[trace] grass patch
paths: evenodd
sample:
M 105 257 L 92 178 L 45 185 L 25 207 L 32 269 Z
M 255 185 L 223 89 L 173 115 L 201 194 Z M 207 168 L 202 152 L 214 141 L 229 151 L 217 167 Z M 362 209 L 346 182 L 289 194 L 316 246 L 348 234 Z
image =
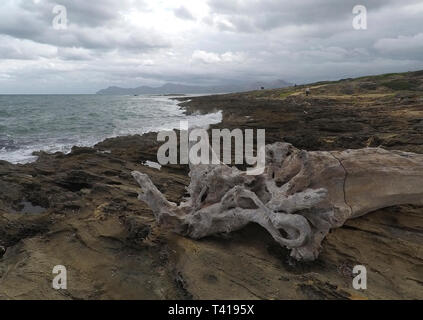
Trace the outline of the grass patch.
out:
M 294 91 L 286 91 L 288 92 L 284 92 L 280 93 L 279 98 L 283 99 L 286 98 L 296 92 Z
M 398 79 L 399 80 L 395 80 L 387 82 L 382 83 L 382 85 L 388 88 L 396 91 L 403 90 L 408 90 L 412 91 L 417 89 L 418 85 L 416 82 Z
M 254 92 L 250 92 L 249 94 L 254 97 L 257 98 L 261 97 L 265 97 L 266 95 L 266 93 L 262 91 L 252 91 Z
M 374 76 L 374 78 L 379 79 L 384 79 L 396 76 L 402 76 L 402 74 L 400 73 L 389 73 L 385 74 Z
M 371 81 L 383 80 L 388 79 L 394 77 L 401 77 L 404 75 L 400 73 L 386 73 L 388 74 L 384 74 L 372 76 L 368 76 L 360 77 L 353 80 L 357 80 L 362 81 L 362 80 Z

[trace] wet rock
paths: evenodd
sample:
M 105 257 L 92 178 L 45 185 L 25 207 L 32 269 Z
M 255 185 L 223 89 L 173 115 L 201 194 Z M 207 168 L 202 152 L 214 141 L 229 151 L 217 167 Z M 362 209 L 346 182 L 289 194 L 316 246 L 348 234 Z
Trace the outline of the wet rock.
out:
M 181 202 L 189 182 L 187 166 L 162 166 L 161 171 L 141 165 L 145 161 L 156 161 L 158 144 L 154 132 L 146 135 L 109 139 L 92 148 L 75 148 L 72 154 L 42 154 L 36 163 L 15 166 L 0 160 L 0 245 L 8 249 L 0 261 L 0 299 L 296 299 L 422 299 L 423 206 L 398 206 L 380 210 L 347 222 L 343 227 L 332 231 L 323 242 L 323 249 L 318 260 L 308 265 L 292 263 L 287 250 L 275 248 L 273 239 L 259 226 L 252 224 L 228 237 L 211 237 L 196 241 L 175 235 L 157 226 L 150 209 L 136 199 L 138 188 L 129 173 L 135 170 L 147 174 L 171 202 Z M 312 97 L 303 97 L 303 87 L 269 90 L 264 92 L 211 96 L 194 98 L 184 106 L 188 112 L 205 113 L 222 110 L 223 122 L 210 128 L 247 129 L 266 128 L 266 144 L 284 140 L 299 148 L 309 150 L 332 150 L 357 149 L 376 145 L 381 141 L 386 149 L 423 153 L 422 133 L 415 119 L 423 119 L 423 97 L 420 91 L 407 92 L 390 89 L 380 83 L 399 78 L 413 77 L 415 84 L 421 83 L 423 71 L 387 77 L 371 77 L 342 81 L 354 88 L 354 97 L 342 92 L 338 82 L 329 82 L 312 85 Z M 65 296 L 51 289 L 51 269 L 57 264 L 64 264 L 72 273 L 72 281 Z M 366 265 L 368 272 L 368 291 L 357 291 L 352 288 L 351 269 L 356 264 Z M 11 208 L 25 200 L 49 210 L 39 215 L 13 214 Z M 396 94 L 405 97 L 400 103 Z
M 63 176 L 56 180 L 56 184 L 72 192 L 77 192 L 83 189 L 88 189 L 92 187 L 94 182 L 98 179 L 93 175 L 87 172 L 80 170 L 74 170 L 76 171 L 71 171 L 62 175 Z

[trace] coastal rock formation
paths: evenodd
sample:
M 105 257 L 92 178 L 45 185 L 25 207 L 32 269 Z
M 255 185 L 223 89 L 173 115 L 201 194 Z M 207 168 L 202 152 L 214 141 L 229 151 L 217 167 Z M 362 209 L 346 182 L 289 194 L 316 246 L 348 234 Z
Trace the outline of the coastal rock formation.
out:
M 298 260 L 315 261 L 320 251 L 321 243 L 331 229 L 341 227 L 347 220 L 361 216 L 379 209 L 401 204 L 423 205 L 423 155 L 399 151 L 388 151 L 381 148 L 370 148 L 330 152 L 326 151 L 309 152 L 295 148 L 291 144 L 279 142 L 266 146 L 266 167 L 263 174 L 256 176 L 249 175 L 245 172 L 223 164 L 215 165 L 192 165 L 190 173 L 191 182 L 187 189 L 190 197 L 179 205 L 168 201 L 145 174 L 134 171 L 133 176 L 142 189 L 139 198 L 150 206 L 158 222 L 169 226 L 178 233 L 196 239 L 216 234 L 237 231 L 253 221 L 266 229 L 277 243 L 291 249 L 291 256 Z
M 0 299 L 212 299 L 267 299 L 423 299 L 423 206 L 405 205 L 384 208 L 346 222 L 341 228 L 332 229 L 323 241 L 319 258 L 312 262 L 300 262 L 290 257 L 290 251 L 277 243 L 264 228 L 252 223 L 238 231 L 196 240 L 176 234 L 164 226 L 158 226 L 151 209 L 137 198 L 139 186 L 131 175 L 132 170 L 147 174 L 168 200 L 180 204 L 190 183 L 189 166 L 168 165 L 158 170 L 144 164 L 148 161 L 157 161 L 157 152 L 160 146 L 155 133 L 148 133 L 141 136 L 118 137 L 106 140 L 91 148 L 74 147 L 70 154 L 40 154 L 37 162 L 17 166 L 0 160 L 0 247 L 0 294 Z M 304 97 L 304 87 L 259 91 L 251 93 L 185 98 L 184 108 L 189 112 L 211 113 L 222 109 L 222 123 L 212 125 L 211 129 L 266 129 L 266 143 L 286 141 L 301 149 L 312 151 L 340 151 L 331 153 L 338 158 L 342 150 L 382 146 L 387 150 L 398 150 L 423 154 L 423 91 L 396 91 L 385 87 L 384 83 L 400 79 L 404 81 L 423 81 L 423 71 L 413 73 L 377 76 L 331 83 L 311 85 L 312 96 Z M 347 202 L 352 203 L 354 194 L 361 195 L 360 204 L 375 203 L 372 192 L 378 189 L 371 183 L 384 180 L 383 159 L 361 167 L 362 179 L 350 179 L 355 176 L 349 167 L 346 179 L 340 174 L 340 183 L 346 180 Z M 65 265 L 68 271 L 68 290 L 54 290 L 52 285 L 54 265 Z M 353 267 L 360 264 L 367 268 L 368 289 L 359 291 L 353 288 Z M 355 88 L 354 95 L 346 96 L 342 90 L 346 86 Z M 405 186 L 414 186 L 405 175 Z M 312 182 L 309 188 L 320 188 Z M 334 158 L 333 164 L 342 172 Z M 410 170 L 410 176 L 420 177 Z M 347 169 L 349 161 L 343 161 Z M 358 193 L 352 192 L 354 185 Z

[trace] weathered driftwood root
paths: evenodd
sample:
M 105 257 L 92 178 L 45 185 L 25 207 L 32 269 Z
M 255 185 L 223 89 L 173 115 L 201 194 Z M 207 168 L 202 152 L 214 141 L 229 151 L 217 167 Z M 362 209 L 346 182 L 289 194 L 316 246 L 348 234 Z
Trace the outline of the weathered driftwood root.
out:
M 158 222 L 171 226 L 177 233 L 197 239 L 219 233 L 228 233 L 244 227 L 249 223 L 254 222 L 264 227 L 279 244 L 292 250 L 291 255 L 299 260 L 313 260 L 317 258 L 323 240 L 331 228 L 341 227 L 348 219 L 354 218 L 384 207 L 403 204 L 423 205 L 423 155 L 373 148 L 328 152 L 321 151 L 309 152 L 297 149 L 285 142 L 266 146 L 266 167 L 263 174 L 256 176 L 250 176 L 236 168 L 223 165 L 202 165 L 192 166 L 190 174 L 191 180 L 188 190 L 190 197 L 178 206 L 168 201 L 145 174 L 133 171 L 133 176 L 142 188 L 139 198 L 150 206 Z

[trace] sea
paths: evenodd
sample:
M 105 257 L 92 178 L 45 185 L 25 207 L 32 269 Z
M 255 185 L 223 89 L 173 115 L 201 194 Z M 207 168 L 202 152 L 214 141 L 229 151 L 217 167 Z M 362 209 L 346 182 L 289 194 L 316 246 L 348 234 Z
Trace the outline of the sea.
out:
M 40 150 L 51 153 L 58 152 L 68 153 L 73 146 L 92 146 L 107 138 L 176 129 L 180 127 L 180 121 L 188 121 L 190 127 L 206 127 L 211 124 L 219 123 L 222 119 L 222 113 L 218 112 L 204 115 L 197 114 L 187 115 L 174 98 L 170 96 L 144 95 L 134 96 L 78 95 L 0 95 L 0 159 L 13 163 L 27 163 L 35 161 L 37 158 L 33 153 Z

